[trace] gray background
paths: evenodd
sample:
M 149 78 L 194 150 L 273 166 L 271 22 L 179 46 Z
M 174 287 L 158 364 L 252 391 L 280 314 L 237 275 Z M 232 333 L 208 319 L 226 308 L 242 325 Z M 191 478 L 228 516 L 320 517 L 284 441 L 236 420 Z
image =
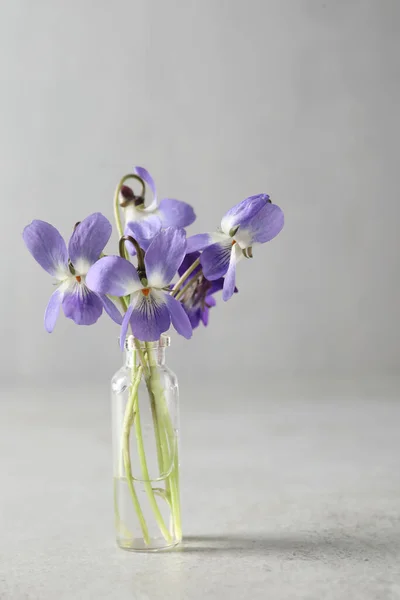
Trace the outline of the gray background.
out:
M 1 303 L 3 351 L 0 366 L 3 378 L 37 380 L 70 376 L 77 380 L 108 377 L 118 364 L 117 327 L 105 317 L 94 328 L 80 328 L 61 317 L 52 336 L 44 332 L 42 316 L 52 289 L 50 277 L 36 265 L 25 249 L 19 233 L 33 217 L 48 220 L 67 237 L 76 221 L 97 210 L 112 219 L 112 195 L 118 179 L 136 164 L 145 165 L 155 177 L 160 194 L 185 200 L 195 207 L 198 217 L 190 233 L 214 230 L 225 210 L 248 195 L 265 191 L 286 211 L 286 226 L 280 237 L 255 251 L 255 260 L 239 264 L 239 296 L 212 311 L 210 328 L 197 330 L 190 344 L 174 335 L 170 362 L 183 373 L 222 371 L 229 373 L 254 372 L 361 374 L 399 371 L 399 209 L 398 193 L 400 5 L 396 0 L 335 2 L 302 1 L 92 1 L 66 2 L 2 0 L 0 27 L 2 93 L 0 100 L 0 195 L 3 211 L 0 260 L 3 284 Z
M 0 468 L 0 598 L 7 600 L 101 599 L 251 600 L 398 600 L 400 596 L 400 436 L 399 202 L 400 4 L 397 0 L 246 0 L 96 0 L 1 0 L 0 5 L 0 161 L 1 243 Z M 52 290 L 51 279 L 32 259 L 21 240 L 22 228 L 34 218 L 48 220 L 68 238 L 75 222 L 98 210 L 112 219 L 112 196 L 118 180 L 136 164 L 145 165 L 155 177 L 160 194 L 191 202 L 199 216 L 190 233 L 214 230 L 226 210 L 249 194 L 266 192 L 284 209 L 287 223 L 280 237 L 255 249 L 253 261 L 243 261 L 238 268 L 239 293 L 226 305 L 219 299 L 208 329 L 199 328 L 189 343 L 175 334 L 168 358 L 181 382 L 182 487 L 184 543 L 176 551 L 159 555 L 130 555 L 115 548 L 112 515 L 109 379 L 122 360 L 117 346 L 118 327 L 105 317 L 93 328 L 78 327 L 61 317 L 52 336 L 43 328 L 43 313 Z

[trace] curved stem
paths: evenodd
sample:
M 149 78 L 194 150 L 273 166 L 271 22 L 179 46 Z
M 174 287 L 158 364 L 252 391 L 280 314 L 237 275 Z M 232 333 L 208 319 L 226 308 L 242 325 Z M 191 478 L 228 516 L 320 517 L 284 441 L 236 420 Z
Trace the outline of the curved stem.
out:
M 138 264 L 137 269 L 139 274 L 141 273 L 145 274 L 144 251 L 140 246 L 136 239 L 129 235 L 123 235 L 119 241 L 119 253 L 122 258 L 126 258 L 127 254 L 125 246 L 125 242 L 128 241 L 133 244 L 135 248 L 137 257 Z
M 177 282 L 172 289 L 170 293 L 171 295 L 175 295 L 178 291 L 180 287 L 193 271 L 199 266 L 200 262 L 200 258 L 199 258 L 194 261 L 194 262 L 180 278 Z
M 123 229 L 120 215 L 119 194 L 124 183 L 129 179 L 135 179 L 141 182 L 144 190 L 144 183 L 142 179 L 138 175 L 134 174 L 126 174 L 120 181 L 115 191 L 114 196 L 114 215 L 117 228 L 120 239 L 123 235 Z
M 150 539 L 148 530 L 140 504 L 134 487 L 132 474 L 130 454 L 130 433 L 133 417 L 133 409 L 136 396 L 142 373 L 142 368 L 140 365 L 132 382 L 132 386 L 125 412 L 123 424 L 123 437 L 122 450 L 125 472 L 128 486 L 132 501 L 136 511 L 142 531 L 144 540 L 147 546 L 150 544 Z M 135 370 L 135 364 L 132 369 Z
M 123 235 L 123 231 L 120 213 L 119 200 L 119 195 L 122 185 L 123 185 L 123 180 L 121 180 L 122 182 L 119 183 L 115 191 L 114 198 L 114 215 L 118 233 L 120 239 Z
M 154 493 L 167 502 L 168 505 L 170 510 L 172 509 L 171 504 L 169 496 L 167 492 L 162 488 L 153 488 Z
M 124 235 L 120 238 L 119 243 L 119 253 L 122 258 L 125 258 L 125 247 L 124 243 L 127 241 L 131 242 L 134 245 L 136 252 L 138 255 L 142 253 L 142 250 L 139 245 L 137 241 L 131 236 L 127 235 Z

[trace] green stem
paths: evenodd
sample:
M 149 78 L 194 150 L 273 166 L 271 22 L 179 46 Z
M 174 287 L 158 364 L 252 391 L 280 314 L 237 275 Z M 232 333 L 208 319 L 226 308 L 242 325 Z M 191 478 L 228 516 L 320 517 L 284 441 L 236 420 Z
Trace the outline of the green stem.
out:
M 114 215 L 119 237 L 120 239 L 123 235 L 123 229 L 120 215 L 119 194 L 124 183 L 129 179 L 135 179 L 141 181 L 143 185 L 143 180 L 138 176 L 134 174 L 126 174 L 120 181 L 116 188 L 114 195 Z
M 150 389 L 150 404 L 153 422 L 157 457 L 159 467 L 160 475 L 164 474 L 164 463 L 159 427 L 157 411 L 156 403 L 155 399 L 154 394 L 152 394 Z
M 133 338 L 134 344 L 138 354 L 141 363 L 145 374 L 145 377 L 148 376 L 148 372 L 149 368 L 145 355 L 141 347 L 139 339 Z
M 169 465 L 168 445 L 165 436 L 165 431 L 163 427 L 161 427 L 158 411 L 156 397 L 152 390 L 151 383 L 150 366 L 148 373 L 145 377 L 146 385 L 150 401 L 153 423 L 155 439 L 157 458 L 160 476 L 162 476 L 165 472 L 165 465 Z M 146 344 L 146 358 L 142 357 L 145 361 L 149 361 L 151 356 L 152 349 L 150 344 Z M 165 479 L 166 490 L 165 492 L 168 497 L 168 502 L 170 502 L 169 498 L 170 494 L 170 483 L 168 478 Z M 145 363 L 148 367 L 148 362 Z
M 169 477 L 172 510 L 173 514 L 173 519 L 175 527 L 175 533 L 178 538 L 182 538 L 181 517 L 180 502 L 179 479 L 179 453 L 178 444 L 175 433 L 172 426 L 169 414 L 167 412 L 164 422 L 166 424 L 167 432 L 170 441 L 169 444 L 173 458 L 173 467 Z M 163 398 L 164 404 L 166 400 Z
M 177 294 L 176 296 L 176 300 L 180 300 L 185 293 L 197 280 L 197 278 L 192 278 L 194 279 L 190 279 L 184 286 Z
M 123 230 L 120 213 L 119 200 L 119 195 L 121 188 L 123 184 L 123 180 L 121 180 L 121 181 L 118 185 L 115 191 L 114 198 L 114 215 L 118 233 L 120 239 L 123 235 Z
M 199 258 L 194 261 L 194 262 L 180 278 L 174 286 L 170 293 L 171 295 L 175 295 L 179 289 L 180 287 L 186 280 L 193 271 L 199 266 L 200 262 L 200 258 Z
M 122 450 L 125 472 L 128 486 L 132 501 L 137 514 L 142 531 L 144 541 L 146 545 L 150 545 L 150 539 L 148 530 L 140 504 L 134 487 L 132 473 L 130 454 L 130 433 L 133 417 L 133 409 L 136 396 L 142 373 L 142 368 L 140 365 L 133 380 L 131 389 L 125 412 L 123 424 L 123 433 Z M 135 365 L 133 365 L 133 372 L 134 374 Z
M 169 460 L 164 461 L 164 455 L 167 448 L 164 449 L 164 432 L 160 425 L 157 407 L 157 402 L 151 386 L 151 370 L 155 364 L 153 360 L 152 347 L 150 343 L 146 342 L 145 344 L 146 350 L 146 359 L 143 354 L 143 360 L 146 361 L 146 366 L 148 367 L 148 371 L 145 377 L 145 381 L 149 396 L 152 415 L 155 439 L 156 448 L 160 477 L 165 471 L 165 465 L 169 465 Z M 166 481 L 167 488 L 169 488 L 169 483 L 167 478 Z
M 135 406 L 136 412 L 134 421 L 135 423 L 135 428 L 137 443 L 139 462 L 140 462 L 143 478 L 143 483 L 147 493 L 150 505 L 152 509 L 158 525 L 166 541 L 171 543 L 172 539 L 171 536 L 165 524 L 155 497 L 151 482 L 149 475 L 145 453 L 141 428 L 139 401 L 137 398 Z
M 160 474 L 162 475 L 171 464 L 171 459 L 173 462 L 171 470 L 165 481 L 166 490 L 162 497 L 170 503 L 171 514 L 174 525 L 174 532 L 177 537 L 181 537 L 181 525 L 179 487 L 179 466 L 178 449 L 175 432 L 173 427 L 164 395 L 164 391 L 158 375 L 156 362 L 153 353 L 153 349 L 151 343 L 146 343 L 144 352 L 139 341 L 134 338 L 134 353 L 138 354 L 141 364 L 138 368 L 144 376 L 149 396 L 153 419 L 155 440 Z M 171 536 L 165 525 L 156 500 L 155 495 L 161 495 L 152 486 L 149 476 L 143 442 L 138 401 L 137 396 L 138 385 L 137 385 L 131 411 L 134 416 L 139 459 L 143 476 L 143 481 L 149 501 L 158 525 L 166 540 L 171 542 Z M 133 374 L 135 369 L 135 360 L 133 366 Z M 130 425 L 132 426 L 133 416 Z
M 166 480 L 166 484 L 170 493 L 171 501 L 171 507 L 175 533 L 177 537 L 181 537 L 180 497 L 179 490 L 179 466 L 178 447 L 175 432 L 172 425 L 163 389 L 156 370 L 151 345 L 146 343 L 147 355 L 150 368 L 149 383 L 148 387 L 150 396 L 154 396 L 157 409 L 161 407 L 161 411 L 157 411 L 158 415 L 157 423 L 158 427 L 161 452 L 163 456 L 163 464 L 169 465 L 170 459 L 170 453 L 173 458 L 173 464 L 171 472 Z
M 134 536 L 121 519 L 118 504 L 117 481 L 118 480 L 114 479 L 114 508 L 115 524 L 116 530 L 118 534 L 126 538 L 133 538 Z
M 116 298 L 119 302 L 121 306 L 124 313 L 125 313 L 129 305 L 125 297 L 116 297 Z

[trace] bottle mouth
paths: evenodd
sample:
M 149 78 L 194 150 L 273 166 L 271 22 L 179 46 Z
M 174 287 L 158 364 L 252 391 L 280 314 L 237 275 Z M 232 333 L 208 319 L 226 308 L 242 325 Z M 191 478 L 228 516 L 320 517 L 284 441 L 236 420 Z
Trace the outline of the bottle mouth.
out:
M 167 334 L 162 334 L 159 340 L 150 342 L 145 342 L 137 339 L 132 335 L 127 336 L 125 342 L 124 347 L 125 345 L 125 350 L 130 351 L 136 348 L 140 348 L 142 350 L 146 350 L 146 348 L 156 349 L 168 347 L 170 346 L 171 340 L 170 336 L 166 335 Z

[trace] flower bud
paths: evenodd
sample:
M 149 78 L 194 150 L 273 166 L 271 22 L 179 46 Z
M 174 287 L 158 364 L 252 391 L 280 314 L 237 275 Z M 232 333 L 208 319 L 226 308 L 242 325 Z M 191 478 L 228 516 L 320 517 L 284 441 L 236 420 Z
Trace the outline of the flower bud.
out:
M 140 206 L 144 205 L 144 198 L 141 196 L 136 196 L 133 191 L 129 186 L 123 185 L 120 190 L 120 206 L 125 207 L 132 203 L 136 206 Z

